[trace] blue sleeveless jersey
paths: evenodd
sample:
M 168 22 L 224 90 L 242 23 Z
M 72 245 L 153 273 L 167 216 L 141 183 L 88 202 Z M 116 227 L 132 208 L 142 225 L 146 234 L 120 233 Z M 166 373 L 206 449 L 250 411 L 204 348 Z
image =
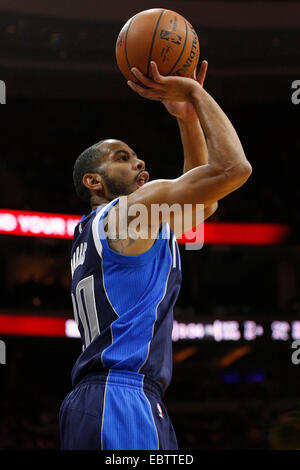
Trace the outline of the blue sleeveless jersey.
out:
M 159 235 L 150 249 L 143 254 L 132 256 L 119 254 L 111 249 L 104 234 L 103 220 L 112 206 L 119 201 L 119 197 L 105 205 L 99 207 L 83 218 L 75 229 L 71 255 L 72 285 L 72 298 L 74 315 L 81 337 L 83 349 L 72 370 L 72 381 L 73 387 L 88 374 L 106 371 L 129 371 L 144 375 L 159 383 L 163 395 L 171 380 L 172 372 L 172 345 L 173 307 L 177 299 L 181 284 L 181 273 L 180 254 L 176 239 L 168 224 L 164 223 L 160 228 Z

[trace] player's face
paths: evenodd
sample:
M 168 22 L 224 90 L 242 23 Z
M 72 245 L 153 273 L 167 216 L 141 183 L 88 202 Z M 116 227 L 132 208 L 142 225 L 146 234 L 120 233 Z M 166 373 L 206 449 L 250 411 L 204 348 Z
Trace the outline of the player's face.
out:
M 128 145 L 121 141 L 113 140 L 109 140 L 102 144 L 104 147 L 105 157 L 101 168 L 104 173 L 103 182 L 108 197 L 116 197 L 120 195 L 128 195 L 144 185 L 149 179 L 149 175 L 147 171 L 145 171 L 145 165 L 144 161 L 138 158 L 136 154 Z

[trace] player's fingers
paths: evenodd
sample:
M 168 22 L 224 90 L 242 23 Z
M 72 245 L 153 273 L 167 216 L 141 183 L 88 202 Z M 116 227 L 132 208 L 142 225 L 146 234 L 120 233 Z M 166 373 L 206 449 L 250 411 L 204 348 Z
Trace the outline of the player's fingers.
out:
M 201 84 L 199 85 L 203 86 L 206 76 L 208 65 L 208 63 L 205 59 L 201 64 L 200 70 L 197 76 L 197 81 Z
M 127 83 L 133 90 L 134 91 L 138 93 L 140 93 L 145 89 L 136 83 L 130 80 L 128 81 L 127 82 Z
M 134 67 L 130 70 L 133 74 L 138 80 L 140 82 L 144 85 L 148 87 L 155 85 L 155 82 L 144 75 L 138 68 Z
M 154 61 L 151 61 L 151 66 L 153 77 L 155 81 L 156 82 L 162 84 L 164 80 L 163 79 L 164 77 L 160 75 L 157 65 Z
M 129 80 L 127 83 L 131 88 L 131 89 L 137 93 L 141 96 L 149 99 L 156 100 L 162 100 L 162 97 L 158 90 L 157 92 L 156 90 L 142 87 L 134 82 L 133 82 Z

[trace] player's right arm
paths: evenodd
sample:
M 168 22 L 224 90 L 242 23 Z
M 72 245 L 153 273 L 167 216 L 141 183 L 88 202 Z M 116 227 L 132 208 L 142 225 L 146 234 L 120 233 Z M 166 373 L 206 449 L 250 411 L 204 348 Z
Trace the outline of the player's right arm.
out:
M 156 66 L 151 64 L 154 80 L 149 79 L 143 75 L 136 69 L 134 69 L 135 75 L 147 88 L 142 87 L 132 82 L 128 83 L 132 89 L 144 97 L 156 100 L 190 101 L 194 107 L 206 136 L 208 151 L 208 164 L 191 169 L 175 180 L 156 180 L 148 183 L 128 196 L 128 206 L 138 203 L 146 206 L 150 214 L 151 204 L 180 204 L 183 208 L 184 204 L 201 204 L 208 206 L 223 198 L 243 185 L 247 180 L 252 172 L 252 168 L 246 157 L 237 133 L 227 116 L 213 98 L 194 80 L 182 77 L 164 77 L 160 75 Z

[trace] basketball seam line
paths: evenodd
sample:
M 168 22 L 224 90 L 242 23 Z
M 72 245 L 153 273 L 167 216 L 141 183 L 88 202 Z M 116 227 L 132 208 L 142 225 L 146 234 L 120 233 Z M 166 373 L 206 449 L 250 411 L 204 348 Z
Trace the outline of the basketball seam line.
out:
M 187 40 L 188 33 L 188 29 L 186 21 L 183 22 L 185 22 L 186 30 L 185 41 L 181 52 L 177 60 L 171 69 L 167 74 L 168 75 L 172 72 L 178 63 L 180 59 L 182 56 L 183 52 L 184 52 Z
M 146 74 L 148 77 L 149 71 L 149 70 L 151 58 L 153 47 L 156 35 L 159 24 L 160 21 L 163 14 L 163 13 L 167 10 L 163 9 L 157 21 L 156 26 L 154 31 L 150 48 L 149 56 L 148 61 L 147 70 Z
M 124 48 L 125 52 L 125 56 L 129 71 L 131 72 L 131 68 L 128 57 L 127 52 L 127 38 L 130 27 L 133 21 L 136 16 L 137 15 L 135 15 L 130 22 L 126 31 L 125 38 L 125 43 Z

